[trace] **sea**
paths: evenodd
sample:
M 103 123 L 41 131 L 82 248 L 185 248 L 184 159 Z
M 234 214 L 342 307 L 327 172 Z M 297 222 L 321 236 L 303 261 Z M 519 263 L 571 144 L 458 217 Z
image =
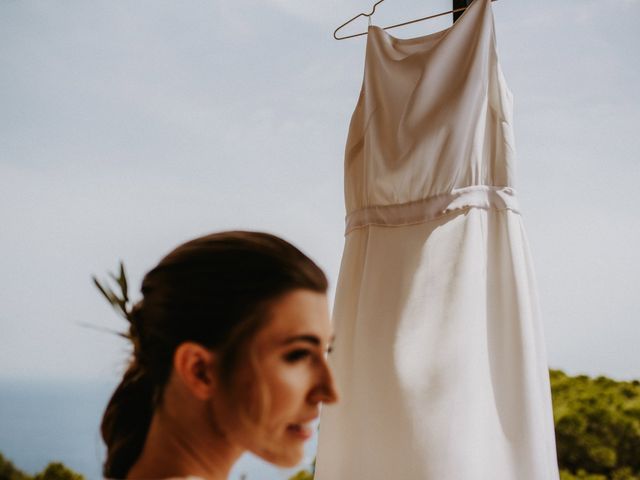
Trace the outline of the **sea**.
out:
M 51 462 L 60 462 L 84 476 L 87 480 L 102 479 L 101 470 L 105 449 L 99 434 L 99 426 L 102 414 L 115 385 L 104 382 L 0 380 L 0 452 L 18 468 L 31 475 L 41 471 Z M 310 470 L 317 446 L 317 433 L 305 444 L 305 458 L 298 466 L 285 469 L 275 467 L 250 454 L 246 454 L 237 462 L 228 480 L 287 480 L 302 469 Z

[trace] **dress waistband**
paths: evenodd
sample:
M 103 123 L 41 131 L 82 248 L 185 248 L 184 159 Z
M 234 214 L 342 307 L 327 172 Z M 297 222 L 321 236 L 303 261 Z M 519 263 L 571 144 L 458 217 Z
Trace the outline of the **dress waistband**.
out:
M 511 210 L 516 213 L 520 213 L 515 191 L 512 187 L 480 185 L 455 188 L 450 192 L 434 195 L 421 200 L 400 204 L 366 207 L 349 213 L 346 217 L 345 235 L 355 229 L 369 225 L 392 226 L 403 226 L 426 222 L 458 210 L 469 208 L 481 208 L 489 210 Z

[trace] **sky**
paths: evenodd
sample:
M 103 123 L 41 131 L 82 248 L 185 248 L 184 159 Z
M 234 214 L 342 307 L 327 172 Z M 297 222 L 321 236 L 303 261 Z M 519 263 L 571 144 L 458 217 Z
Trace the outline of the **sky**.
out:
M 373 2 L 360 0 L 132 1 L 64 1 L 0 0 L 0 285 L 0 379 L 117 379 L 127 359 L 127 343 L 99 328 L 123 330 L 126 326 L 92 286 L 91 275 L 103 278 L 124 261 L 136 297 L 142 276 L 176 245 L 200 234 L 229 229 L 264 230 L 288 239 L 320 264 L 329 277 L 332 304 L 344 240 L 343 156 L 348 127 L 362 81 L 365 36 L 336 42 L 332 30 L 360 12 L 369 11 Z M 587 0 L 576 2 L 500 0 L 492 3 L 501 65 L 514 97 L 514 126 L 517 156 L 517 190 L 537 276 L 549 365 L 572 374 L 605 375 L 620 379 L 640 378 L 640 281 L 640 225 L 637 208 L 640 203 L 640 57 L 635 50 L 640 40 L 640 0 Z M 449 1 L 389 0 L 378 6 L 372 23 L 384 26 L 451 9 Z M 451 25 L 449 16 L 392 30 L 394 36 L 406 38 L 436 31 Z M 365 31 L 366 19 L 361 18 L 344 30 L 344 34 Z

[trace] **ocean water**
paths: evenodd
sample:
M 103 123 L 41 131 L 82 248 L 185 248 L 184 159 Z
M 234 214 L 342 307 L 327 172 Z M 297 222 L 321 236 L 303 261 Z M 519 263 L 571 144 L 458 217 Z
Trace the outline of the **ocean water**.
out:
M 101 467 L 105 450 L 99 434 L 99 425 L 102 414 L 110 395 L 115 387 L 113 383 L 48 382 L 0 381 L 0 452 L 22 470 L 32 474 L 42 470 L 49 462 L 59 461 L 91 480 L 101 478 Z M 305 446 L 305 458 L 298 467 L 287 469 L 277 468 L 250 454 L 245 454 L 234 467 L 228 480 L 286 480 L 300 470 L 309 468 L 317 446 L 316 435 Z

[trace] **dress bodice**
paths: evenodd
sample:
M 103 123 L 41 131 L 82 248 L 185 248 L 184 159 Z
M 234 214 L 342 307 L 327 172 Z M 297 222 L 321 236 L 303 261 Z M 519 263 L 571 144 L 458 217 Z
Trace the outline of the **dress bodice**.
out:
M 517 209 L 514 187 L 515 153 L 512 122 L 513 98 L 500 68 L 497 52 L 491 0 L 474 0 L 451 27 L 428 35 L 406 39 L 395 38 L 376 25 L 369 25 L 366 46 L 364 76 L 360 95 L 351 118 L 345 150 L 345 200 L 347 216 L 347 230 L 371 223 L 393 224 L 429 218 L 449 205 L 455 200 L 459 207 L 468 201 L 497 202 L 496 207 Z

